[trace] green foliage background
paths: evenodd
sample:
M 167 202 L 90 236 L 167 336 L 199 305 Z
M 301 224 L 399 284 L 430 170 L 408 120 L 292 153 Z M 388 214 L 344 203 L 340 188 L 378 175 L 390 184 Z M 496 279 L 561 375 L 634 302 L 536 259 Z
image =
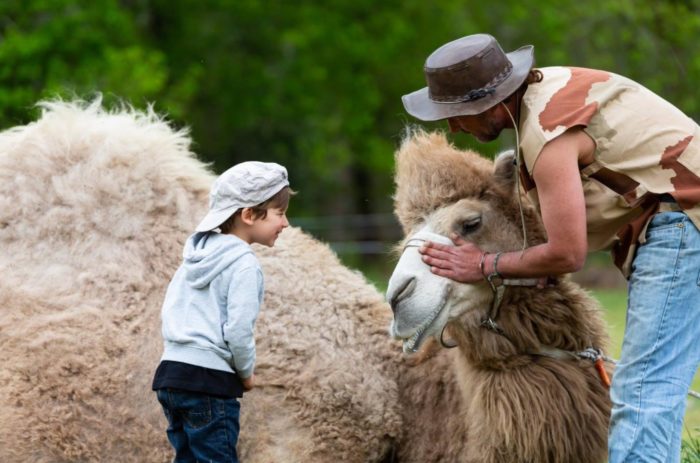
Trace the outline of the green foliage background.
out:
M 621 0 L 609 1 L 537 0 L 461 1 L 385 0 L 269 1 L 253 0 L 5 0 L 0 3 L 0 125 L 5 128 L 30 122 L 36 115 L 33 103 L 44 98 L 93 98 L 98 91 L 110 105 L 122 100 L 141 108 L 152 102 L 157 112 L 166 113 L 176 126 L 190 126 L 197 153 L 218 171 L 246 159 L 273 160 L 288 166 L 293 186 L 301 192 L 292 203 L 292 215 L 364 214 L 391 211 L 393 153 L 405 125 L 416 122 L 405 114 L 399 97 L 424 85 L 422 65 L 428 54 L 445 42 L 470 33 L 488 32 L 496 36 L 507 51 L 528 43 L 535 44 L 538 65 L 573 65 L 607 69 L 634 78 L 671 101 L 697 120 L 700 115 L 700 100 L 696 82 L 700 81 L 700 55 L 696 39 L 700 36 L 700 0 Z M 507 136 L 498 142 L 474 147 L 488 154 L 512 144 Z M 461 147 L 473 143 L 464 136 L 454 136 Z M 428 128 L 444 127 L 437 122 Z

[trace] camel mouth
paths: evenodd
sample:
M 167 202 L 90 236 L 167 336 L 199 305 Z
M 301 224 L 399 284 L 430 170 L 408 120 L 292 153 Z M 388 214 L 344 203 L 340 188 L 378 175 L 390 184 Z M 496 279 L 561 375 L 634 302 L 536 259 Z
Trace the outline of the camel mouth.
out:
M 403 340 L 402 348 L 404 353 L 415 353 L 418 351 L 425 340 L 426 336 L 431 330 L 429 330 L 440 316 L 443 310 L 446 306 L 446 304 L 441 304 L 429 314 L 410 337 L 398 337 Z

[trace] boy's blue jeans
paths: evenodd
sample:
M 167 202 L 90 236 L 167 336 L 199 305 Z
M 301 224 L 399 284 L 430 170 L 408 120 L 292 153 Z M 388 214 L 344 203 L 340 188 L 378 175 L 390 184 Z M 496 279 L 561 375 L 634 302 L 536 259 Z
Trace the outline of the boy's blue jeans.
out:
M 167 431 L 168 438 L 175 450 L 175 463 L 186 463 L 215 462 L 238 463 L 236 447 L 239 431 L 240 404 L 236 398 L 219 398 L 199 393 L 185 391 L 174 389 L 161 389 L 156 391 L 158 399 L 162 406 L 169 423 Z
M 664 212 L 655 215 L 647 230 L 647 241 L 638 248 L 629 283 L 629 297 L 626 326 L 621 355 L 614 374 L 611 391 L 613 405 L 609 435 L 609 463 L 634 462 L 679 462 L 683 420 L 685 411 L 687 393 L 700 359 L 700 233 L 687 216 L 680 212 Z

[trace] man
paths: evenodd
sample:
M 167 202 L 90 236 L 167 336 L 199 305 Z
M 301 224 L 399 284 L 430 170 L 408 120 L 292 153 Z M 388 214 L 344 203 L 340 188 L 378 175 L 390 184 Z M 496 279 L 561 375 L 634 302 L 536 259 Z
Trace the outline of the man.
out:
M 517 155 L 524 190 L 537 206 L 549 239 L 546 243 L 516 251 L 487 254 L 481 267 L 482 251 L 473 244 L 456 239 L 454 247 L 429 242 L 421 252 L 434 273 L 465 283 L 474 283 L 495 272 L 507 277 L 542 277 L 578 271 L 584 264 L 587 251 L 611 249 L 615 263 L 629 280 L 628 315 L 622 351 L 613 380 L 611 395 L 613 406 L 609 436 L 609 461 L 679 461 L 685 398 L 700 359 L 700 279 L 700 127 L 671 104 L 635 82 L 609 72 L 569 67 L 534 68 L 534 48 L 528 45 L 506 55 L 492 36 L 477 33 L 443 45 L 427 58 L 424 70 L 428 86 L 403 97 L 404 107 L 412 116 L 425 121 L 446 120 L 451 131 L 470 133 L 483 143 L 497 138 L 503 129 L 516 129 Z

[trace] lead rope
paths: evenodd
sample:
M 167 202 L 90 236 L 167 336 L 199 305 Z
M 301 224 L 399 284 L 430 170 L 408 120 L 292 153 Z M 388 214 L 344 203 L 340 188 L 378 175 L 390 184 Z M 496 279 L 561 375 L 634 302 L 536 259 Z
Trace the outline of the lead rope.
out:
M 523 237 L 523 244 L 521 252 L 521 258 L 527 246 L 528 241 L 522 202 L 521 181 L 520 177 L 521 173 L 520 166 L 519 132 L 518 125 L 508 107 L 502 101 L 501 103 L 506 110 L 513 124 L 516 140 L 515 152 L 516 176 L 516 182 L 517 196 L 522 229 Z M 517 112 L 519 117 L 519 111 L 520 101 L 518 98 L 517 103 L 518 108 Z
M 616 367 L 618 361 L 605 355 L 601 349 L 590 347 L 578 352 L 565 350 L 553 347 L 543 346 L 536 352 L 530 352 L 531 355 L 543 356 L 558 360 L 571 359 L 578 359 L 587 360 L 592 362 L 598 374 L 602 384 L 608 388 L 611 386 L 611 381 L 604 367 L 604 363 L 609 363 Z M 689 389 L 687 395 L 696 399 L 700 399 L 700 393 Z

